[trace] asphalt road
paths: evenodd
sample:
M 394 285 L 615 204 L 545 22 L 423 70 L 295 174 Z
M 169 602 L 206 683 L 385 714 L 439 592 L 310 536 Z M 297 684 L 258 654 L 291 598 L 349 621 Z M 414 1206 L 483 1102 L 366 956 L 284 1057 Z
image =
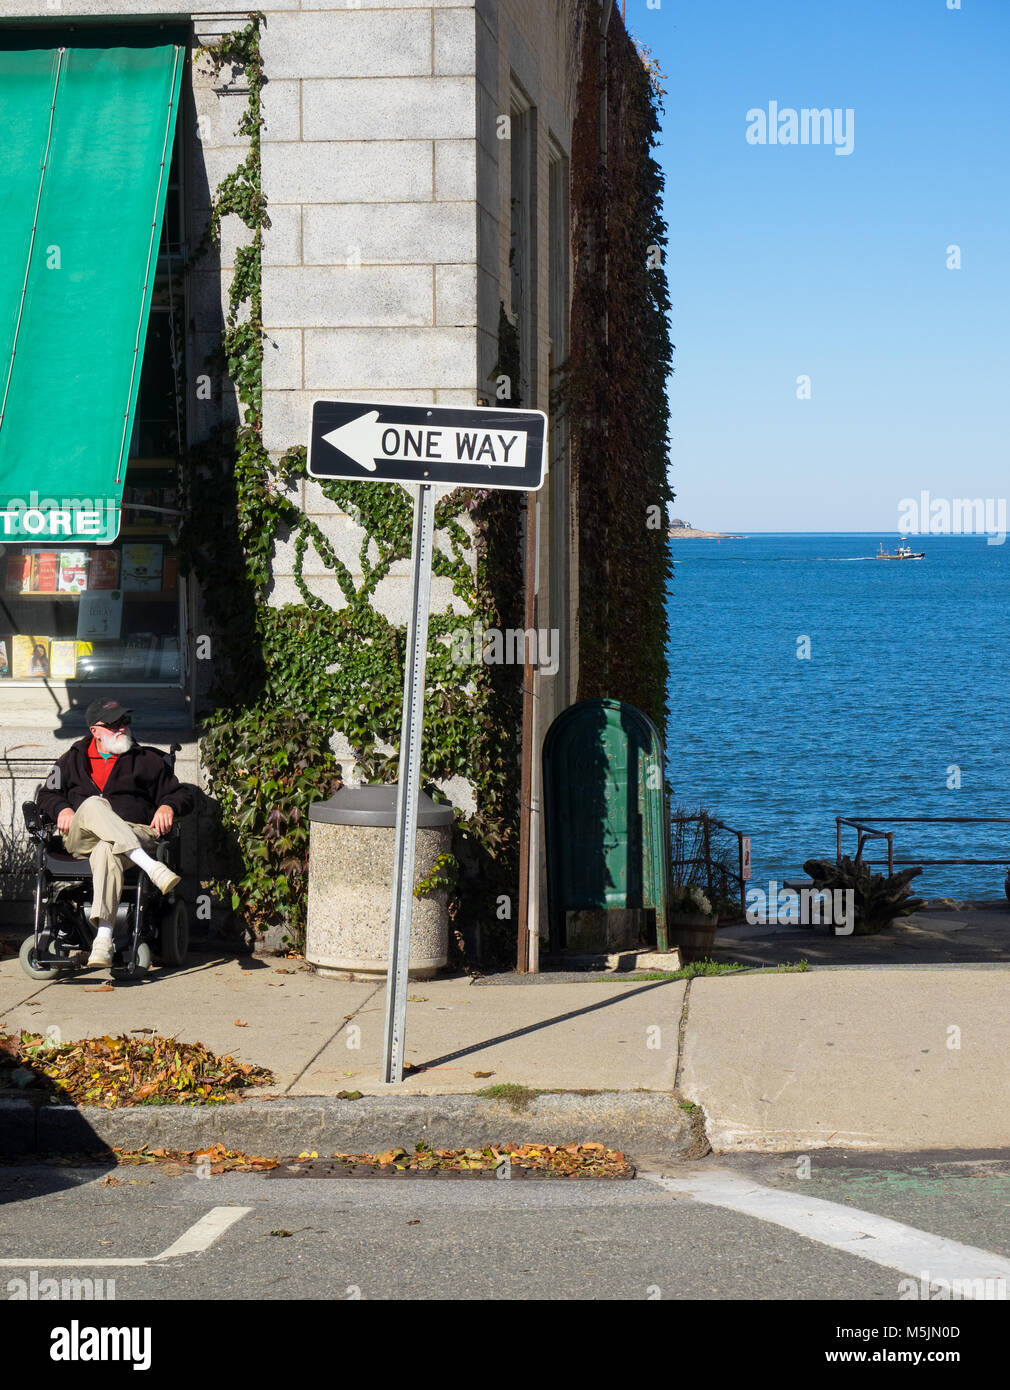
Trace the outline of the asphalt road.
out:
M 34 1278 L 114 1278 L 116 1299 L 285 1301 L 467 1299 L 852 1301 L 909 1302 L 909 1274 L 942 1270 L 952 1248 L 964 1277 L 1010 1270 L 1010 1160 L 1005 1157 L 950 1155 L 713 1156 L 694 1164 L 667 1165 L 633 1181 L 528 1181 L 280 1178 L 234 1173 L 204 1179 L 151 1167 L 77 1167 L 64 1164 L 0 1167 L 0 1295 L 10 1300 Z M 899 1228 L 863 1231 L 875 1216 L 941 1239 L 923 1252 L 908 1253 Z M 733 1208 L 738 1190 L 774 1204 L 787 1194 L 787 1213 L 769 1218 Z M 829 1227 L 856 1212 L 856 1229 L 841 1238 L 849 1248 L 832 1248 Z M 154 1260 L 202 1222 L 193 1241 L 205 1248 Z M 663 1173 L 679 1182 L 701 1182 L 702 1195 L 672 1189 L 658 1180 Z M 993 1256 L 993 1268 L 963 1253 L 964 1245 Z M 119 1259 L 145 1262 L 124 1265 L 94 1264 Z M 1010 1297 L 1010 1280 L 992 1291 Z M 44 1260 L 81 1262 L 44 1266 Z

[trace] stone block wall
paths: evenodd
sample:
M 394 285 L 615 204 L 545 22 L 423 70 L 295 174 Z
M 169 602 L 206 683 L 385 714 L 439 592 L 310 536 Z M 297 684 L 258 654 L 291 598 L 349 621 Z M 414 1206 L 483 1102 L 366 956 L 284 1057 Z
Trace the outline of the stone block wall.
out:
M 475 190 L 474 25 L 472 6 L 441 3 L 350 7 L 333 2 L 268 19 L 261 44 L 268 81 L 264 87 L 263 180 L 272 226 L 264 236 L 264 441 L 275 454 L 306 440 L 312 400 L 318 396 L 473 406 L 479 390 L 476 347 L 477 219 Z M 361 529 L 309 481 L 299 486 L 298 504 L 323 531 L 356 582 L 360 581 Z M 374 606 L 393 623 L 405 623 L 409 609 L 409 562 L 400 562 L 378 586 Z M 272 604 L 302 601 L 293 576 L 293 542 L 282 540 L 275 551 Z M 336 579 L 310 546 L 302 570 L 309 589 L 338 608 L 345 602 Z M 465 612 L 447 580 L 432 579 L 432 612 Z M 444 789 L 465 810 L 473 809 L 472 790 L 458 778 Z M 332 741 L 337 757 L 350 761 L 351 750 L 339 736 Z

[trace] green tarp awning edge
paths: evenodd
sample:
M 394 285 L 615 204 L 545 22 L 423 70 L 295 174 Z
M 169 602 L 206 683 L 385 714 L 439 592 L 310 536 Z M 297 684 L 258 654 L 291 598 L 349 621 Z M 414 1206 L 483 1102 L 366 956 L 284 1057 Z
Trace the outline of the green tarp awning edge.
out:
M 71 536 L 76 540 L 109 541 L 117 534 L 128 447 L 136 406 L 185 57 L 184 45 L 152 32 L 139 30 L 104 45 L 95 34 L 29 42 L 15 34 L 0 34 L 0 292 L 0 541 Z

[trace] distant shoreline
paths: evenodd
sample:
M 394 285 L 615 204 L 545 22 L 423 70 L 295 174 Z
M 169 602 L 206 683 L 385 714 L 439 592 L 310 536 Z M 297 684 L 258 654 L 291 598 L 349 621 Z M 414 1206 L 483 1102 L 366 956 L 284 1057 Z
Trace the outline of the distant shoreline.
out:
M 699 539 L 742 539 L 743 537 L 734 534 L 703 531 L 690 527 L 675 527 L 670 529 L 668 533 L 670 538 Z

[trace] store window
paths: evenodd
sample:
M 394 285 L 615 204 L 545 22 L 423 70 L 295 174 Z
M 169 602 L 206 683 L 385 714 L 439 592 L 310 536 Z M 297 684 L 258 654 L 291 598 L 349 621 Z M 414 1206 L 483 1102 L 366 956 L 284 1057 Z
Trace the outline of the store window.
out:
M 177 548 L 179 519 L 178 464 L 185 437 L 182 343 L 184 242 L 182 236 L 181 131 L 175 128 L 160 237 L 148 273 L 152 281 L 134 411 L 127 449 L 118 534 L 111 544 L 88 544 L 47 524 L 40 535 L 0 544 L 0 684 L 43 684 L 179 685 L 183 679 L 184 589 L 180 579 Z M 95 353 L 101 352 L 101 323 L 96 325 Z M 10 267 L 0 263 L 7 276 L 18 264 L 12 254 Z M 61 482 L 63 492 L 74 487 L 72 477 Z M 88 362 L 81 360 L 78 377 L 87 374 Z

